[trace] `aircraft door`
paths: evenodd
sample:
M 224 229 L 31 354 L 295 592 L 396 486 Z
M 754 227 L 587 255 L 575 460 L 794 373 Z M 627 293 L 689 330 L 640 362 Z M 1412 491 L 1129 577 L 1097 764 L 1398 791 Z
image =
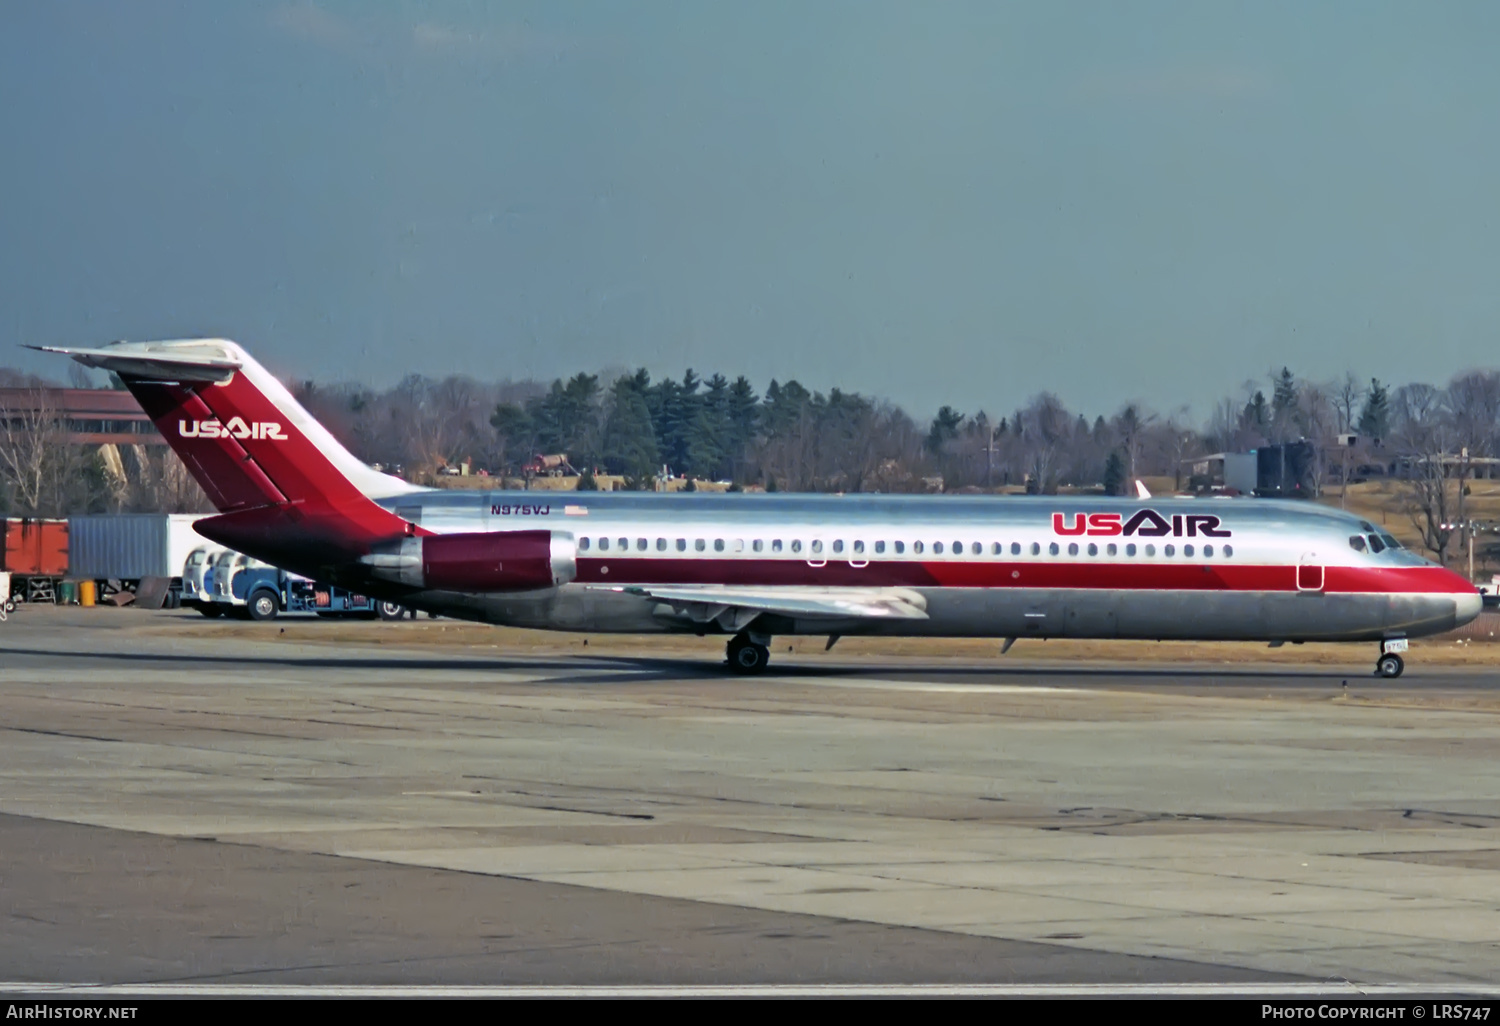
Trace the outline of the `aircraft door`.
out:
M 826 566 L 827 562 L 826 542 L 819 538 L 814 538 L 810 543 L 806 563 L 812 567 L 821 567 Z
M 1324 585 L 1324 567 L 1321 563 L 1316 553 L 1303 553 L 1297 568 L 1297 587 L 1300 592 L 1322 592 Z

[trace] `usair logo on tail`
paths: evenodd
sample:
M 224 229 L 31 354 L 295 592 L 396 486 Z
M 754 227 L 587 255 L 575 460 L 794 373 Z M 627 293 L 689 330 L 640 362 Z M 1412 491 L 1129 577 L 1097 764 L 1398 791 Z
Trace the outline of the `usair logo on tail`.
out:
M 1051 516 L 1054 533 L 1065 536 L 1088 535 L 1112 536 L 1116 535 L 1154 537 L 1170 536 L 1179 537 L 1232 537 L 1232 531 L 1221 527 L 1221 517 L 1205 514 L 1174 514 L 1169 517 L 1148 508 L 1139 510 L 1126 520 L 1120 513 L 1067 514 L 1056 512 Z
M 216 419 L 188 421 L 179 420 L 179 435 L 183 438 L 211 438 L 260 439 L 282 441 L 287 439 L 281 424 L 277 422 L 256 422 L 250 425 L 236 415 L 225 424 Z

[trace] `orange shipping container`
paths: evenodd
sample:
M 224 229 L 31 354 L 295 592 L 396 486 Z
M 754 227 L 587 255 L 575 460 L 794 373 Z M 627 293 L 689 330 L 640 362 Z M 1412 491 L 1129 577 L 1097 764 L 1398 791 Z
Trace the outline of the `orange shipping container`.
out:
M 3 569 L 17 575 L 30 576 L 64 577 L 68 570 L 68 522 L 63 520 L 9 519 L 5 523 L 5 543 Z

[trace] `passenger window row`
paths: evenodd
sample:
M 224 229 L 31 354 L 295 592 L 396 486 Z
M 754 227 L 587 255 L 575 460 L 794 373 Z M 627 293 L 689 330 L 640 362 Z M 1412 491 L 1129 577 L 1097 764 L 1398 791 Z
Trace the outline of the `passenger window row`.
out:
M 1068 556 L 1115 557 L 1158 556 L 1157 546 L 1153 543 L 1103 544 L 1070 542 L 1065 549 Z M 578 541 L 579 552 L 631 552 L 631 539 L 623 537 L 617 539 L 580 537 Z M 948 543 L 931 542 L 932 555 L 985 555 L 984 543 L 955 541 Z M 825 546 L 832 555 L 857 561 L 867 555 L 865 540 L 854 540 L 847 549 L 844 540 L 838 538 Z M 743 553 L 747 551 L 745 539 L 712 539 L 712 552 Z M 877 540 L 870 545 L 874 555 L 905 555 L 907 547 L 904 541 L 891 541 L 889 551 L 885 540 Z M 803 542 L 797 538 L 785 543 L 779 538 L 769 540 L 769 552 L 776 554 L 786 551 L 801 555 L 804 551 Z M 677 538 L 674 543 L 660 537 L 654 540 L 655 552 L 689 552 L 689 539 Z M 1200 554 L 1205 558 L 1232 558 L 1234 553 L 1232 545 L 1203 544 Z M 1043 543 L 1033 542 L 1025 549 L 1020 542 L 1011 542 L 1007 554 L 1015 556 L 1043 554 Z M 1378 553 L 1385 547 L 1396 547 L 1392 538 L 1373 534 L 1368 537 L 1371 550 Z M 808 556 L 826 558 L 824 541 L 815 538 L 807 545 Z M 636 538 L 633 547 L 636 552 L 649 552 L 654 547 L 648 538 Z M 702 553 L 709 550 L 709 538 L 691 539 L 692 551 Z M 768 550 L 764 539 L 753 539 L 748 546 L 748 551 L 759 554 Z M 988 554 L 995 556 L 1007 555 L 1006 543 L 992 542 Z M 1052 542 L 1046 545 L 1046 555 L 1059 557 L 1064 552 L 1060 543 Z M 1168 542 L 1161 547 L 1161 555 L 1170 559 L 1178 554 L 1176 545 Z M 910 547 L 913 555 L 927 554 L 927 543 L 915 540 Z M 1190 558 L 1198 554 L 1198 547 L 1189 543 L 1182 545 L 1182 556 Z M 1349 540 L 1356 551 L 1364 551 L 1365 539 L 1357 534 Z

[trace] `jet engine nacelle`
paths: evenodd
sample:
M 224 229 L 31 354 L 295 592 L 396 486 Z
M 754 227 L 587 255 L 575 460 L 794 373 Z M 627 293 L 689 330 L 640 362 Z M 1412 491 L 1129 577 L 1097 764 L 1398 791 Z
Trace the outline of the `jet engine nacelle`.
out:
M 399 543 L 361 558 L 375 577 L 421 589 L 469 592 L 508 592 L 540 589 L 565 584 L 576 577 L 576 542 L 570 533 L 541 530 L 440 534 L 402 538 Z

